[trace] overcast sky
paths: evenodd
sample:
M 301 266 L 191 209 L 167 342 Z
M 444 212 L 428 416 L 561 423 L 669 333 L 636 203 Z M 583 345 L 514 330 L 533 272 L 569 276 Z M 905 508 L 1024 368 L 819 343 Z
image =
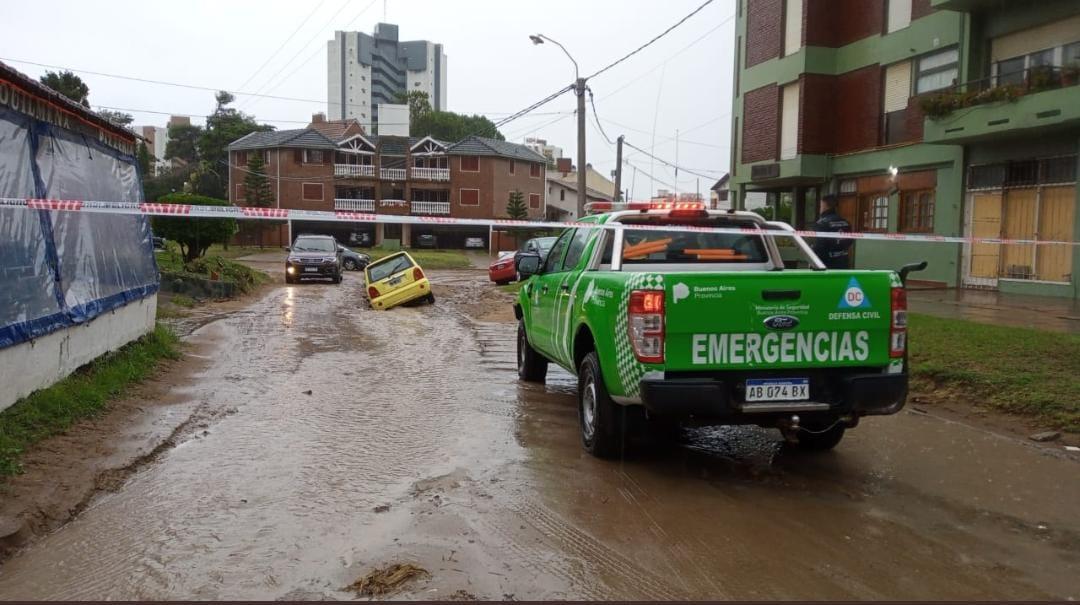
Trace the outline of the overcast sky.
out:
M 327 81 L 326 43 L 337 29 L 372 33 L 375 23 L 383 20 L 384 0 L 229 0 L 165 2 L 142 0 L 37 0 L 30 2 L 4 2 L 0 59 L 37 78 L 47 69 L 18 60 L 219 89 L 310 99 L 302 102 L 237 95 L 239 108 L 280 129 L 301 127 L 316 111 L 326 111 Z M 464 113 L 483 113 L 494 120 L 525 107 L 573 81 L 573 67 L 556 46 L 531 44 L 527 35 L 538 32 L 562 42 L 579 63 L 583 74 L 590 74 L 663 31 L 701 4 L 703 0 L 548 0 L 541 2 L 513 0 L 387 0 L 385 20 L 400 26 L 401 40 L 424 39 L 443 44 L 448 58 L 448 110 Z M 618 135 L 674 163 L 676 128 L 681 131 L 678 164 L 705 175 L 699 180 L 702 192 L 729 167 L 735 0 L 717 0 L 649 48 L 589 82 L 604 129 L 613 140 Z M 123 108 L 136 116 L 136 124 L 164 125 L 170 113 L 204 116 L 213 109 L 213 93 L 81 73 L 89 87 L 91 106 Z M 530 115 L 500 128 L 509 141 L 535 135 L 563 148 L 565 156 L 576 156 L 574 98 L 568 93 Z M 597 132 L 589 107 L 588 161 L 605 175 L 615 167 L 615 150 Z M 655 177 L 654 189 L 674 182 L 673 170 L 627 148 L 627 160 Z M 651 180 L 641 172 L 631 186 L 632 167 L 626 166 L 626 186 L 637 199 L 648 196 Z M 694 191 L 699 177 L 680 172 L 679 190 Z M 288 39 L 306 17 L 303 27 Z

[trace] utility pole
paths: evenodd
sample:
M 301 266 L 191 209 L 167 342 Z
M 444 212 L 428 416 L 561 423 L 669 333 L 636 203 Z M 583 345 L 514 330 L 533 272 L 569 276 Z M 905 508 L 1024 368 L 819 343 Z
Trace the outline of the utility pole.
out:
M 620 135 L 617 139 L 617 157 L 615 175 L 614 197 L 613 202 L 617 203 L 622 201 L 622 191 L 621 187 L 622 181 L 622 153 L 623 149 L 624 135 Z
M 577 97 L 577 161 L 578 165 L 577 186 L 578 191 L 577 202 L 577 218 L 579 219 L 585 215 L 585 204 L 587 200 L 586 159 L 586 147 L 585 84 L 585 79 L 578 77 L 575 85 Z

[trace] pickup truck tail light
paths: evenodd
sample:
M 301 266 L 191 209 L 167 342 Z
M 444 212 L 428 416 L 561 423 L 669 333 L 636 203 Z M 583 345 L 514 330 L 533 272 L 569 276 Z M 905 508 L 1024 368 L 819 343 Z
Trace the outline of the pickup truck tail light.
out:
M 424 279 L 424 273 L 419 267 L 415 267 L 413 271 L 413 277 L 414 281 L 418 281 Z
M 635 290 L 630 293 L 628 313 L 628 325 L 630 342 L 636 358 L 643 363 L 664 363 L 665 330 L 665 313 L 664 308 L 665 292 L 661 290 Z
M 890 357 L 895 358 L 903 357 L 906 349 L 907 309 L 907 303 L 906 290 L 901 287 L 894 287 L 891 291 L 890 349 Z

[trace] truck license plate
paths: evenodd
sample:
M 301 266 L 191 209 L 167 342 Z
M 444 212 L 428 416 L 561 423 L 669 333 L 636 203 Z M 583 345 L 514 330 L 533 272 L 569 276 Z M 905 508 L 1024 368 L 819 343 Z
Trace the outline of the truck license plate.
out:
M 748 379 L 746 383 L 745 402 L 771 401 L 800 401 L 809 399 L 809 378 L 793 378 L 791 379 Z
M 318 272 L 319 269 L 316 267 L 305 267 L 303 271 L 311 273 Z

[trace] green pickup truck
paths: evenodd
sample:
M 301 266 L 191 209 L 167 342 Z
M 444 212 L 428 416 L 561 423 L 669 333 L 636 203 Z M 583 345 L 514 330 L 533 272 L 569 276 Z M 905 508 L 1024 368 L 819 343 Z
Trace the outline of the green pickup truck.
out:
M 550 361 L 577 375 L 579 416 L 584 447 L 599 457 L 615 456 L 642 431 L 660 436 L 681 426 L 750 424 L 781 429 L 787 439 L 806 449 L 830 449 L 865 415 L 895 414 L 905 403 L 908 380 L 906 369 L 906 295 L 902 276 L 925 265 L 894 271 L 828 270 L 790 226 L 747 212 L 715 211 L 684 204 L 630 204 L 629 208 L 582 219 L 603 226 L 564 230 L 543 261 L 538 255 L 521 255 L 517 269 L 526 280 L 513 309 L 518 320 L 517 359 L 521 380 L 543 382 Z M 677 226 L 670 231 L 640 227 Z

